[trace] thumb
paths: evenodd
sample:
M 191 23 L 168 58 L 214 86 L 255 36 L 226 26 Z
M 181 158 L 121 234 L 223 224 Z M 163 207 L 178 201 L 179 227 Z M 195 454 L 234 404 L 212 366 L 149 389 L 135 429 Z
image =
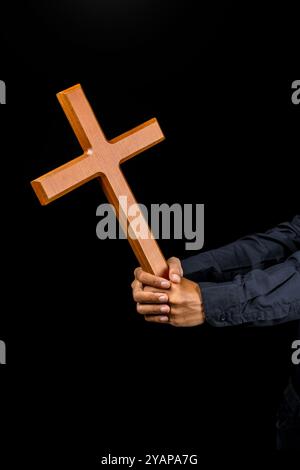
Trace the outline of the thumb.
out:
M 169 272 L 169 278 L 172 282 L 176 283 L 180 283 L 183 276 L 183 271 L 180 260 L 178 258 L 174 257 L 173 257 L 168 260 Z

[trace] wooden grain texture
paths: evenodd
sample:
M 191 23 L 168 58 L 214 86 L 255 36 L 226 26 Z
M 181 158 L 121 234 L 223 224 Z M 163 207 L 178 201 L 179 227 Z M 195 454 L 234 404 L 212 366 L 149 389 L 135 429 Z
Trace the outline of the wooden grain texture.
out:
M 38 178 L 31 182 L 33 188 L 42 205 L 48 204 L 87 182 L 92 179 L 97 178 L 101 181 L 102 187 L 108 200 L 115 208 L 119 221 L 126 232 L 130 221 L 126 214 L 120 213 L 119 200 L 120 196 L 126 196 L 128 207 L 133 204 L 137 204 L 133 195 L 120 168 L 120 164 L 164 140 L 164 136 L 156 119 L 152 119 L 112 140 L 107 140 L 80 85 L 77 85 L 59 93 L 57 97 L 74 131 L 83 150 L 83 155 Z M 130 243 L 141 267 L 148 272 L 161 276 L 167 277 L 167 264 L 156 241 L 153 237 L 148 225 L 148 235 L 146 239 L 140 239 L 138 233 L 134 232 L 132 237 L 127 237 Z

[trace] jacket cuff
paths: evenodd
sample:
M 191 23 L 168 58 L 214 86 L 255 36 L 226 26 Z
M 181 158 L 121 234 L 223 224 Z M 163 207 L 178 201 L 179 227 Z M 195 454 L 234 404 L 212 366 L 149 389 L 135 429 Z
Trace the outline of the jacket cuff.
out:
M 209 324 L 216 327 L 221 327 L 238 325 L 247 321 L 241 314 L 241 307 L 238 289 L 236 284 L 225 282 L 227 283 L 199 283 L 200 286 L 206 319 Z

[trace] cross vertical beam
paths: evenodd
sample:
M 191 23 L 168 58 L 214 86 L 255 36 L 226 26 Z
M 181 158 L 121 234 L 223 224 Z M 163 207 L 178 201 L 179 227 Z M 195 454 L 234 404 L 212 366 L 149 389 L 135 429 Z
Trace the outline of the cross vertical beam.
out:
M 112 140 L 107 140 L 80 85 L 77 85 L 62 92 L 58 93 L 57 97 L 74 131 L 83 150 L 82 155 L 33 181 L 32 186 L 42 205 L 45 205 L 64 195 L 94 178 L 99 178 L 108 201 L 114 206 L 119 220 L 126 234 L 130 221 L 127 214 L 119 214 L 119 198 L 126 195 L 128 206 L 136 203 L 135 199 L 120 168 L 120 164 L 164 140 L 164 136 L 156 119 L 152 119 Z M 167 276 L 167 264 L 156 241 L 153 237 L 149 227 L 147 239 L 140 239 L 138 233 L 133 233 L 133 237 L 128 236 L 132 248 L 142 268 L 151 273 L 161 276 Z

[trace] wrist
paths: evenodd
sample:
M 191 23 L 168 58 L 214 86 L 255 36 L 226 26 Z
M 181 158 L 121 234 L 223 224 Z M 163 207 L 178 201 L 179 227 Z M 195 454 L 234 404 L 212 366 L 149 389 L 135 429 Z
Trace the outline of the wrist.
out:
M 204 304 L 201 288 L 200 288 L 199 284 L 196 284 L 196 288 L 197 294 L 199 298 L 199 306 L 202 323 L 204 323 L 206 320 L 206 318 Z

